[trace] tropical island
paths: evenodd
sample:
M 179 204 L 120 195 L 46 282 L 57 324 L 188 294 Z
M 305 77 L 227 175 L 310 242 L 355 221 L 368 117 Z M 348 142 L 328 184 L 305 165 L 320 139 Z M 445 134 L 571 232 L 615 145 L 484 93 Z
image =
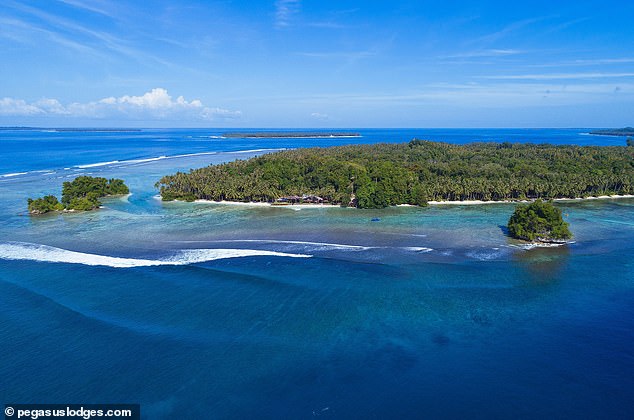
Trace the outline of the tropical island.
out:
M 568 223 L 563 220 L 561 210 L 556 207 L 550 202 L 545 202 L 539 199 L 529 204 L 520 204 L 516 208 L 508 223 L 509 234 L 514 238 L 535 243 L 553 243 L 562 244 L 572 238 Z
M 359 145 L 289 150 L 183 172 L 163 177 L 156 185 L 164 201 L 179 200 L 190 201 L 199 200 L 273 203 L 296 198 L 310 197 L 310 201 L 362 208 L 379 208 L 403 204 L 424 206 L 429 201 L 514 201 L 540 199 L 579 198 L 609 195 L 628 195 L 634 193 L 634 149 L 630 147 L 582 146 L 559 146 L 546 144 L 478 143 L 460 145 L 413 139 L 410 143 Z
M 618 136 L 634 136 L 634 127 L 624 127 L 626 128 L 616 129 L 609 129 L 595 130 L 590 132 L 589 134 L 595 135 Z
M 108 179 L 100 177 L 80 176 L 71 181 L 63 183 L 61 203 L 54 195 L 48 195 L 41 198 L 27 200 L 29 214 L 36 215 L 47 213 L 53 211 L 87 211 L 97 209 L 102 205 L 99 199 L 108 196 L 129 194 L 129 189 L 121 179 Z
M 222 137 L 231 138 L 338 138 L 361 137 L 361 133 L 351 132 L 299 132 L 295 131 L 287 132 L 270 132 L 266 131 L 264 132 L 234 132 L 224 133 Z

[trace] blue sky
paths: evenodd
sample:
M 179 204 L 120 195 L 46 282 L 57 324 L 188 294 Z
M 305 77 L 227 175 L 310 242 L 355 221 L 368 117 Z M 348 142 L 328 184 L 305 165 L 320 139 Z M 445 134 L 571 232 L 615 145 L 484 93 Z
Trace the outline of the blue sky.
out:
M 70 0 L 25 1 L 3 0 L 0 7 L 0 125 L 190 127 L 617 127 L 634 124 L 634 1 L 543 1 L 521 2 L 495 1 L 332 1 L 282 0 L 260 1 L 138 1 Z

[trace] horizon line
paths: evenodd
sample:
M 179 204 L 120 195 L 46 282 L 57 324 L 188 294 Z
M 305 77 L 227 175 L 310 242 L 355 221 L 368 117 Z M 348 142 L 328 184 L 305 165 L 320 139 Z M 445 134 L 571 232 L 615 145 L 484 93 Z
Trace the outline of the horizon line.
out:
M 70 131 L 74 130 L 115 131 L 167 130 L 185 130 L 189 129 L 212 130 L 291 130 L 295 131 L 310 130 L 324 131 L 325 130 L 408 130 L 465 129 L 485 130 L 488 129 L 516 129 L 529 130 L 552 129 L 619 129 L 632 127 L 627 125 L 618 127 L 610 126 L 596 126 L 592 127 L 588 126 L 544 126 L 538 127 L 516 126 L 432 126 L 425 127 L 405 126 L 392 126 L 374 127 L 368 126 L 364 127 L 360 126 L 354 127 L 300 127 L 266 126 L 239 127 L 235 126 L 217 127 L 185 126 L 146 127 L 134 126 L 0 126 L 0 130 L 66 130 Z

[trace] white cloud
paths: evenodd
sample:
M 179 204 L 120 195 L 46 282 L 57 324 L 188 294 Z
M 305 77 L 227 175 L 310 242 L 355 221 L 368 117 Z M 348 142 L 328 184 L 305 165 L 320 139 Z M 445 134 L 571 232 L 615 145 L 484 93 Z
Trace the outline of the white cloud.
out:
M 41 99 L 34 103 L 34 107 L 35 106 L 46 114 L 64 115 L 68 115 L 68 111 L 58 100 L 54 99 Z
M 28 116 L 40 114 L 43 112 L 41 109 L 34 105 L 30 104 L 23 100 L 10 98 L 5 97 L 5 98 L 0 99 L 0 115 L 7 116 Z
M 223 119 L 235 119 L 240 118 L 242 114 L 241 111 L 232 111 L 225 109 L 217 107 L 212 108 L 204 107 L 200 114 L 202 118 L 206 120 Z
M 525 107 L 553 105 L 560 106 L 577 106 L 581 104 L 611 104 L 618 100 L 631 102 L 634 97 L 634 84 L 621 81 L 617 84 L 607 82 L 595 84 L 581 83 L 533 83 L 524 81 L 510 82 L 501 83 L 438 84 L 431 84 L 412 89 L 404 93 L 384 94 L 365 94 L 343 93 L 314 95 L 306 97 L 290 97 L 285 100 L 294 106 L 302 105 L 314 109 L 339 109 L 338 116 L 350 109 L 366 112 L 373 110 L 409 109 L 417 107 L 423 107 L 428 110 L 446 109 L 455 110 L 490 108 L 510 110 Z
M 298 13 L 301 4 L 301 0 L 277 0 L 275 3 L 276 10 L 275 13 L 275 26 L 278 28 L 282 28 L 290 26 L 292 18 Z
M 634 77 L 634 73 L 559 73 L 557 74 L 535 74 L 513 75 L 505 75 L 483 76 L 482 78 L 488 79 L 511 80 L 552 80 L 575 79 L 588 79 L 611 78 L 627 78 Z
M 483 43 L 488 44 L 496 42 L 502 39 L 507 37 L 512 34 L 515 33 L 542 21 L 552 19 L 554 16 L 542 16 L 544 17 L 531 18 L 518 21 L 510 23 L 500 30 L 493 32 L 472 40 L 470 43 Z
M 451 55 L 446 56 L 441 58 L 451 59 L 468 58 L 477 58 L 498 57 L 502 57 L 515 55 L 522 54 L 524 51 L 513 49 L 485 49 L 483 50 L 478 50 L 472 51 Z
M 356 59 L 373 57 L 377 55 L 377 52 L 367 51 L 360 51 L 354 52 L 300 52 L 296 55 L 313 58 L 336 59 Z
M 589 66 L 606 65 L 617 64 L 634 63 L 634 58 L 630 57 L 625 57 L 621 58 L 609 58 L 587 59 L 580 59 L 569 61 L 564 61 L 549 63 L 533 64 L 528 67 L 557 67 L 580 66 Z
M 65 116 L 70 118 L 113 119 L 199 121 L 209 121 L 241 118 L 241 111 L 233 111 L 217 107 L 207 107 L 198 99 L 187 101 L 182 95 L 173 100 L 167 90 L 162 88 L 156 88 L 140 96 L 126 95 L 119 97 L 108 97 L 95 101 L 84 103 L 72 103 L 64 105 L 56 99 L 46 98 L 30 103 L 20 99 L 8 98 L 0 99 L 0 116 Z
M 326 114 L 315 112 L 314 112 L 310 114 L 311 117 L 318 120 L 325 121 L 329 119 L 329 116 Z

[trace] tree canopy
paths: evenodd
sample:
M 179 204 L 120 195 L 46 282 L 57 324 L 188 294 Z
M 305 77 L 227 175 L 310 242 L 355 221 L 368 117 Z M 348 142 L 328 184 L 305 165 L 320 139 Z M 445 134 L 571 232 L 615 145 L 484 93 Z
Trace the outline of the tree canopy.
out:
M 57 197 L 52 195 L 48 195 L 41 198 L 35 199 L 28 199 L 28 211 L 32 214 L 41 214 L 46 213 L 52 211 L 60 211 L 64 209 L 64 206 L 58 201 Z
M 71 181 L 63 182 L 61 204 L 55 196 L 50 195 L 34 200 L 28 198 L 28 208 L 30 213 L 35 214 L 42 214 L 50 211 L 71 210 L 79 210 L 86 211 L 98 208 L 101 204 L 99 198 L 111 195 L 121 195 L 129 193 L 129 189 L 121 179 L 108 179 L 100 177 L 80 176 Z
M 319 196 L 331 202 L 347 205 L 354 196 L 359 208 L 378 208 L 400 204 L 424 205 L 430 200 L 510 200 L 567 198 L 634 193 L 634 149 L 628 147 L 560 146 L 544 144 L 480 143 L 459 145 L 413 139 L 409 144 L 389 144 L 357 145 L 323 148 L 295 149 L 193 170 L 163 177 L 157 184 L 163 200 L 191 200 L 195 199 L 270 202 L 284 196 L 309 194 Z
M 539 199 L 534 202 L 529 204 L 522 204 L 518 205 L 509 220 L 508 225 L 509 232 L 512 237 L 528 241 L 551 242 L 555 242 L 564 241 L 572 237 L 568 223 L 563 220 L 561 210 L 556 207 L 550 202 L 545 202 Z

